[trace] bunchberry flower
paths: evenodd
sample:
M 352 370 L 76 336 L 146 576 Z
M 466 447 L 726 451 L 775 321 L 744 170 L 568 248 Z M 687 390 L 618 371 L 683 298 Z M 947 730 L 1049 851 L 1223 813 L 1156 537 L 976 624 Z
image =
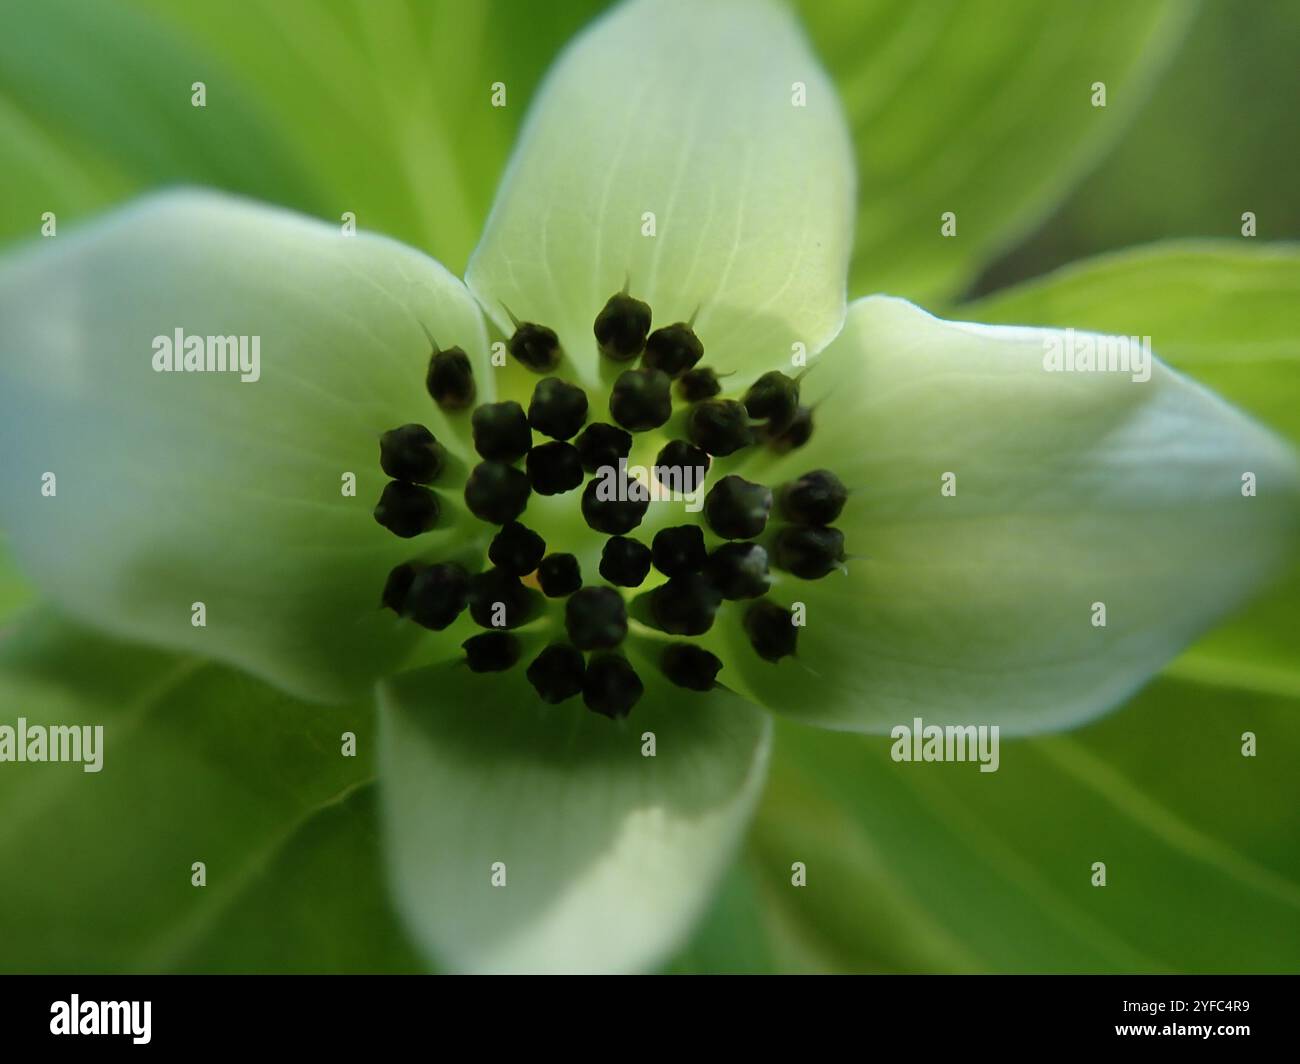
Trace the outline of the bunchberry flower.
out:
M 763 784 L 774 713 L 828 728 L 882 733 L 922 708 L 931 722 L 997 724 L 1009 733 L 1069 727 L 1106 711 L 1272 573 L 1295 535 L 1295 455 L 1256 424 L 1160 363 L 1147 381 L 1044 373 L 1041 352 L 1054 331 L 951 323 L 884 295 L 845 302 L 856 175 L 837 97 L 784 6 L 759 0 L 633 0 L 598 21 L 561 56 L 534 104 L 463 282 L 415 248 L 227 196 L 189 191 L 156 196 L 0 266 L 0 406 L 7 439 L 0 507 L 14 550 L 41 587 L 73 616 L 132 638 L 206 654 L 324 706 L 377 691 L 386 852 L 395 901 L 425 952 L 462 969 L 630 970 L 654 965 L 693 923 L 726 866 Z M 261 375 L 155 373 L 149 340 L 181 328 L 193 338 L 260 338 Z M 60 471 L 58 502 L 31 504 L 43 471 Z M 1108 605 L 1110 627 L 1088 623 L 1094 601 Z M 1258 477 L 1259 497 L 1241 497 L 1242 471 Z M 704 506 L 657 491 L 675 482 Z M 491 886 L 493 865 L 508 867 L 509 887 Z M 194 602 L 206 604 L 206 626 L 189 623 Z

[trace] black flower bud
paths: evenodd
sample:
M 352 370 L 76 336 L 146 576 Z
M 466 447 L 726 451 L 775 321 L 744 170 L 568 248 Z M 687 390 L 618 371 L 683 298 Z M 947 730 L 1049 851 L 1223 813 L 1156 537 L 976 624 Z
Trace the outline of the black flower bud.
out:
M 711 628 L 722 596 L 702 574 L 695 573 L 671 578 L 650 593 L 650 612 L 656 626 L 666 632 L 677 635 L 694 636 L 703 634 Z
M 558 704 L 581 692 L 586 669 L 582 654 L 572 647 L 562 644 L 553 644 L 546 647 L 529 666 L 526 672 L 527 678 L 541 699 L 548 704 Z
M 469 578 L 464 569 L 455 563 L 440 563 L 427 567 L 417 573 L 407 593 L 405 601 L 406 612 L 413 621 L 428 629 L 441 631 L 454 622 L 467 605 L 469 587 Z
M 699 647 L 685 643 L 675 643 L 666 647 L 660 657 L 660 665 L 665 676 L 675 685 L 692 690 L 706 692 L 714 689 L 717 674 L 723 666 L 721 660 L 713 654 Z
M 813 580 L 821 578 L 838 568 L 844 560 L 844 536 L 838 529 L 818 526 L 809 527 L 787 526 L 777 536 L 773 547 L 776 566 L 803 579 Z
M 565 493 L 580 486 L 585 478 L 580 455 L 576 447 L 566 442 L 552 441 L 532 448 L 528 453 L 525 464 L 527 475 L 533 489 L 540 495 L 549 496 Z
M 472 405 L 476 395 L 476 389 L 470 359 L 459 346 L 432 353 L 426 379 L 426 386 L 431 396 L 442 410 L 462 410 Z
M 684 494 L 692 492 L 703 482 L 711 461 L 707 453 L 689 442 L 682 440 L 675 440 L 668 443 L 658 454 L 655 464 L 655 477 L 665 487 Z
M 574 442 L 580 456 L 584 470 L 592 474 L 604 467 L 618 468 L 620 458 L 627 458 L 630 453 L 632 442 L 632 435 L 625 430 L 606 423 L 597 422 L 587 426 Z
M 412 423 L 385 432 L 380 438 L 380 465 L 384 472 L 392 479 L 422 484 L 433 483 L 444 466 L 446 451 L 426 426 Z
M 813 432 L 812 408 L 800 406 L 791 424 L 779 434 L 768 434 L 767 438 L 769 447 L 778 454 L 784 454 L 803 446 L 809 441 Z
M 610 535 L 624 535 L 639 526 L 649 506 L 649 493 L 639 481 L 611 472 L 606 475 L 599 475 L 588 482 L 582 496 L 581 507 L 584 518 L 591 529 Z
M 615 361 L 624 362 L 635 358 L 645 346 L 651 323 L 651 309 L 647 304 L 625 293 L 618 293 L 611 297 L 595 319 L 593 331 L 602 354 Z
M 778 371 L 771 371 L 761 375 L 746 391 L 743 402 L 747 412 L 751 418 L 768 421 L 768 430 L 775 435 L 783 432 L 792 424 L 799 408 L 800 387 L 798 381 Z
M 381 597 L 381 607 L 389 609 L 400 616 L 404 614 L 407 595 L 416 576 L 421 568 L 413 563 L 402 563 L 391 570 L 386 580 Z
M 527 453 L 532 444 L 531 433 L 527 417 L 519 403 L 512 401 L 482 404 L 473 411 L 471 418 L 474 447 L 484 459 L 509 463 L 517 461 Z
M 581 571 L 578 560 L 572 553 L 554 553 L 543 558 L 537 569 L 538 581 L 544 594 L 550 598 L 562 597 L 577 591 L 582 585 Z
M 701 367 L 682 374 L 676 381 L 676 388 L 679 396 L 689 402 L 696 402 L 717 396 L 722 391 L 717 374 L 711 368 Z
M 464 495 L 467 506 L 476 517 L 487 522 L 503 525 L 519 517 L 525 510 L 530 492 L 529 478 L 524 472 L 500 462 L 486 461 L 478 464 L 471 473 L 466 485 Z
M 545 542 L 539 534 L 516 521 L 512 521 L 501 528 L 489 545 L 488 556 L 495 567 L 520 577 L 535 571 L 545 552 Z
M 749 542 L 724 543 L 711 552 L 704 571 L 709 579 L 726 600 L 756 598 L 769 591 L 770 583 L 767 552 L 760 544 Z
M 470 637 L 461 644 L 466 653 L 466 662 L 471 671 L 478 673 L 508 670 L 517 662 L 521 653 L 521 648 L 518 638 L 506 632 L 487 632 Z
M 643 365 L 663 372 L 671 378 L 675 378 L 693 368 L 703 355 L 703 346 L 689 324 L 682 322 L 658 328 L 646 341 Z
M 621 595 L 612 589 L 604 587 L 585 587 L 571 595 L 566 603 L 565 616 L 566 629 L 572 644 L 580 650 L 611 649 L 622 642 L 628 632 L 628 622 L 625 604 Z
M 492 629 L 510 629 L 518 627 L 532 618 L 538 598 L 531 589 L 522 584 L 518 577 L 503 570 L 493 568 L 470 577 L 469 590 L 469 607 L 472 618 L 482 627 Z
M 562 353 L 557 335 L 551 328 L 533 323 L 524 322 L 516 324 L 516 329 L 507 344 L 507 348 L 512 356 L 529 369 L 539 373 L 552 371 L 559 364 Z
M 633 433 L 657 428 L 667 422 L 672 412 L 670 380 L 666 374 L 654 369 L 631 369 L 623 372 L 615 382 L 610 395 L 609 406 L 611 415 L 617 423 Z
M 435 528 L 440 514 L 440 504 L 436 495 L 427 488 L 401 481 L 393 480 L 386 485 L 373 512 L 376 522 L 401 538 L 411 538 Z
M 683 525 L 662 529 L 656 533 L 652 542 L 652 559 L 655 568 L 665 575 L 671 577 L 681 576 L 702 571 L 708 556 L 702 530 L 698 525 Z
M 773 500 L 771 490 L 763 485 L 751 482 L 734 474 L 722 478 L 706 495 L 704 506 L 705 516 L 714 533 L 726 539 L 752 539 L 764 531 Z
M 690 441 L 711 455 L 718 456 L 730 455 L 748 445 L 752 440 L 748 415 L 743 405 L 733 400 L 717 399 L 708 399 L 693 405 L 687 418 L 687 433 Z
M 652 553 L 650 549 L 638 541 L 622 536 L 613 536 L 604 544 L 599 569 L 600 576 L 611 584 L 626 587 L 637 587 L 644 581 L 649 572 L 652 562 Z
M 844 507 L 848 492 L 835 473 L 822 469 L 809 472 L 781 487 L 777 494 L 778 511 L 786 520 L 802 525 L 828 525 L 839 517 Z
M 643 693 L 644 687 L 632 666 L 622 657 L 616 654 L 603 654 L 594 657 L 588 666 L 583 680 L 583 699 L 586 706 L 593 711 L 614 719 L 626 717 Z
M 773 662 L 796 653 L 797 629 L 794 625 L 792 612 L 777 605 L 766 599 L 760 599 L 752 604 L 745 613 L 743 626 L 753 648 L 764 659 Z
M 537 431 L 556 440 L 567 440 L 579 431 L 586 419 L 588 410 L 587 396 L 581 388 L 556 377 L 547 377 L 538 382 L 534 390 L 527 415 L 528 423 Z

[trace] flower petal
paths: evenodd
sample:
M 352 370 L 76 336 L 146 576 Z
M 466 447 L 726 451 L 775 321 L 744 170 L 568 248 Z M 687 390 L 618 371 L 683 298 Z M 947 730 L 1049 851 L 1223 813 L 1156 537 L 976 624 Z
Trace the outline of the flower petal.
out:
M 814 437 L 807 446 L 775 461 L 753 460 L 770 484 L 819 468 L 833 469 L 852 491 L 839 525 L 846 534 L 847 575 L 835 572 L 815 583 L 784 578 L 773 598 L 806 603 L 808 624 L 799 634 L 799 656 L 770 666 L 743 646 L 737 656 L 749 686 L 768 706 L 823 726 L 878 732 L 919 715 L 934 723 L 985 723 L 1022 733 L 1075 725 L 1115 705 L 1215 620 L 1238 604 L 1274 572 L 1294 538 L 1300 485 L 1294 451 L 1258 425 L 1161 363 L 1152 361 L 1150 381 L 1138 384 L 1126 373 L 1045 372 L 1045 340 L 1060 331 L 943 322 L 898 299 L 875 297 L 853 303 L 845 330 L 806 378 L 816 408 Z M 1256 474 L 1258 496 L 1242 497 L 1245 472 Z M 942 477 L 955 473 L 956 495 L 941 495 Z M 1105 603 L 1105 627 L 1094 626 L 1094 603 Z
M 557 330 L 577 374 L 594 381 L 597 355 L 592 323 L 608 298 L 630 280 L 631 294 L 650 303 L 656 326 L 687 319 L 699 308 L 696 326 L 710 362 L 734 370 L 787 358 L 795 341 L 814 352 L 831 339 L 844 319 L 846 271 L 854 216 L 854 170 L 848 134 L 835 93 L 787 10 L 765 0 L 632 0 L 597 22 L 558 59 L 530 115 L 466 279 L 499 326 L 510 329 L 504 309 Z
M 641 670 L 647 692 L 625 723 L 600 718 L 575 701 L 549 708 L 538 702 L 520 669 L 488 677 L 452 663 L 403 674 L 380 687 L 383 735 L 380 763 L 392 880 L 398 904 L 416 939 L 432 956 L 459 969 L 478 971 L 630 971 L 651 967 L 677 945 L 706 905 L 751 814 L 766 773 L 770 717 L 727 691 L 692 696 Z M 641 755 L 645 732 L 654 732 L 658 756 Z M 505 886 L 492 885 L 494 863 L 504 865 Z
M 334 700 L 359 692 L 406 657 L 419 630 L 377 609 L 390 568 L 456 534 L 451 527 L 410 542 L 387 534 L 370 515 L 385 481 L 378 467 L 378 435 L 403 422 L 422 421 L 452 448 L 457 439 L 423 387 L 430 347 L 421 323 L 445 346 L 458 343 L 479 362 L 481 381 L 490 386 L 482 320 L 467 290 L 433 261 L 386 238 L 343 236 L 332 227 L 215 194 L 177 193 L 145 200 L 75 235 L 61 236 L 0 266 L 0 419 L 6 430 L 0 511 L 16 557 L 37 585 L 76 617 L 125 635 L 233 662 L 304 697 Z M 260 378 L 246 383 L 232 372 L 154 372 L 154 337 L 172 337 L 178 328 L 188 336 L 259 337 Z M 193 626 L 192 603 L 206 605 L 206 627 Z M 56 495 L 41 494 L 46 472 L 55 473 Z M 342 494 L 347 472 L 356 476 L 356 497 Z

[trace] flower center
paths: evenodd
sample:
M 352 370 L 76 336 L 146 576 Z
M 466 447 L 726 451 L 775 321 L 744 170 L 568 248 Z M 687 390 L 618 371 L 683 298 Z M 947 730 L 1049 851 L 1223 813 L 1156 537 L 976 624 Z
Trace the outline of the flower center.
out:
M 462 641 L 467 667 L 482 674 L 510 669 L 527 657 L 526 677 L 541 700 L 552 705 L 580 695 L 591 710 L 613 718 L 626 716 L 644 691 L 638 669 L 655 668 L 677 686 L 705 692 L 714 686 L 725 662 L 705 644 L 721 613 L 732 612 L 754 653 L 771 663 L 796 653 L 798 629 L 794 613 L 771 594 L 784 579 L 817 580 L 840 567 L 846 557 L 843 534 L 834 527 L 848 493 L 834 472 L 816 469 L 774 488 L 731 473 L 708 482 L 714 462 L 761 446 L 781 455 L 805 444 L 813 432 L 812 411 L 800 403 L 800 380 L 779 372 L 764 373 L 738 398 L 724 397 L 721 376 L 702 362 L 705 347 L 688 321 L 651 329 L 651 308 L 623 291 L 612 296 L 594 320 L 594 338 L 614 380 L 599 408 L 580 387 L 555 374 L 564 357 L 557 334 L 542 324 L 518 321 L 506 348 L 517 362 L 539 376 L 526 409 L 516 400 L 477 404 L 472 364 L 461 348 L 435 349 L 430 357 L 426 389 L 447 416 L 465 419 L 475 456 L 465 461 L 421 424 L 402 425 L 382 434 L 379 464 L 390 478 L 373 515 L 390 533 L 412 539 L 461 518 L 491 533 L 485 557 L 474 557 L 473 536 L 459 537 L 451 558 L 407 561 L 389 572 L 380 601 L 400 617 L 439 632 L 468 614 L 483 631 Z M 634 450 L 655 456 L 647 466 L 631 464 Z

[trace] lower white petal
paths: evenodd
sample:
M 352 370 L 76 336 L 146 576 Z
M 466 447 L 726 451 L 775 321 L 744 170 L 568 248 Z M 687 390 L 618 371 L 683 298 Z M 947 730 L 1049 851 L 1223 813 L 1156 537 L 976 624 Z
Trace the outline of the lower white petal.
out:
M 510 673 L 479 675 L 456 663 L 405 674 L 381 686 L 383 741 L 380 759 L 390 870 L 397 902 L 418 942 L 431 956 L 461 971 L 614 972 L 645 970 L 664 958 L 701 913 L 733 853 L 765 778 L 771 723 L 767 714 L 723 690 L 703 695 L 672 688 L 645 669 L 646 693 L 625 721 L 614 722 L 589 712 L 577 699 L 551 708 L 538 702 L 519 665 Z M 648 732 L 654 736 L 655 757 L 642 755 Z

